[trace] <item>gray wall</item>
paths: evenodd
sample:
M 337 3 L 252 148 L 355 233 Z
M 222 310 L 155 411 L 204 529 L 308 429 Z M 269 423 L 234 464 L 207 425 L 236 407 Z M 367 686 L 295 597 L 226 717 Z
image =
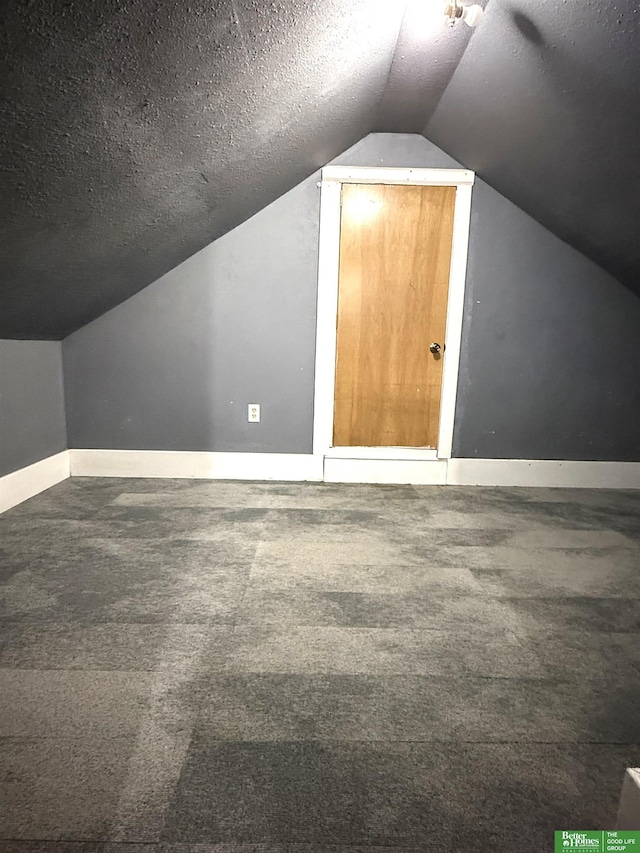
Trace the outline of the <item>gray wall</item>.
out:
M 60 342 L 8 340 L 0 340 L 0 476 L 9 473 L 66 449 L 67 445 L 63 385 L 61 346 Z
M 126 302 L 67 338 L 63 344 L 70 447 L 92 448 L 311 452 L 319 194 L 314 176 Z M 640 401 L 633 377 L 640 364 L 640 301 L 621 285 L 478 180 L 474 189 L 463 347 L 454 447 L 456 456 L 640 460 L 640 438 L 636 435 Z M 419 135 L 375 134 L 366 138 L 333 162 L 354 165 L 445 167 L 459 165 Z M 250 401 L 262 404 L 262 423 L 247 424 L 245 408 Z
M 317 230 L 317 187 L 308 180 L 135 296 L 66 339 L 63 343 L 70 447 L 93 448 L 306 452 L 310 449 L 315 323 Z M 247 403 L 262 404 L 260 424 L 247 424 Z
M 599 267 L 556 237 L 481 181 L 474 186 L 462 354 L 453 455 L 470 457 L 640 461 L 640 299 Z

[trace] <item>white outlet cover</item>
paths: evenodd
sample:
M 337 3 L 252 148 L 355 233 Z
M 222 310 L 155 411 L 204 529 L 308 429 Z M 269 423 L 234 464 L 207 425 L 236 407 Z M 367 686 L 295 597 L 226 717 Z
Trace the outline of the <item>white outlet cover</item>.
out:
M 248 422 L 253 423 L 260 422 L 260 404 L 248 404 Z

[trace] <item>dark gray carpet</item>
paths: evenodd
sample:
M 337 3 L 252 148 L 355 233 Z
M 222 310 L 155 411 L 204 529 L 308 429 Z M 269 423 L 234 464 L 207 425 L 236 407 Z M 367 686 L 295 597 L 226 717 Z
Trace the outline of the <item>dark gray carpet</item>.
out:
M 640 492 L 625 492 L 90 479 L 71 479 L 0 517 L 0 853 L 457 853 L 551 851 L 555 829 L 613 828 L 625 766 L 640 765 Z

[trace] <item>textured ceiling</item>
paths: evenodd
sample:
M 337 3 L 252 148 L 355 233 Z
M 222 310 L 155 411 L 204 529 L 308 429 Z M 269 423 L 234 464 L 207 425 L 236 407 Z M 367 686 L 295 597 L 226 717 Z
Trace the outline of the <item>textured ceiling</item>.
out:
M 0 337 L 59 338 L 116 305 L 267 204 L 372 130 L 420 131 L 532 215 L 637 290 L 638 286 L 638 142 L 640 138 L 638 87 L 638 15 L 636 0 L 519 0 L 491 0 L 481 26 L 473 32 L 461 23 L 434 36 L 421 35 L 416 25 L 421 0 L 412 0 L 403 24 L 404 3 L 390 0 L 192 0 L 184 4 L 169 0 L 4 0 L 0 17 Z
M 483 23 L 479 26 L 423 134 L 478 174 L 502 194 L 640 294 L 640 27 L 640 4 L 633 0 L 532 0 L 490 0 Z
M 5 0 L 0 10 L 0 182 L 0 337 L 61 337 L 128 297 L 287 190 L 371 130 L 385 86 L 403 14 L 402 4 L 385 0 L 190 0 L 184 3 L 173 0 L 21 0 Z

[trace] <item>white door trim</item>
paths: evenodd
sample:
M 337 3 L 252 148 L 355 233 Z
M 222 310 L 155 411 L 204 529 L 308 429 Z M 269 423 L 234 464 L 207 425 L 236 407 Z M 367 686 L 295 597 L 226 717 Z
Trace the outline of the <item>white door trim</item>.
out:
M 460 354 L 471 206 L 471 193 L 475 175 L 472 171 L 452 169 L 408 169 L 329 166 L 322 170 L 320 213 L 317 319 L 314 405 L 313 453 L 331 458 L 342 457 L 372 459 L 407 458 L 407 450 L 413 460 L 447 459 L 451 457 Z M 456 186 L 451 264 L 449 286 L 438 445 L 436 453 L 431 449 L 396 449 L 397 454 L 388 448 L 332 448 L 334 405 L 340 238 L 340 209 L 341 187 L 343 183 L 361 183 Z
M 455 169 L 416 168 L 366 167 L 328 166 L 322 170 L 322 180 L 331 182 L 364 184 L 369 183 L 377 184 L 446 186 L 473 185 L 475 178 L 475 173 L 469 170 Z

